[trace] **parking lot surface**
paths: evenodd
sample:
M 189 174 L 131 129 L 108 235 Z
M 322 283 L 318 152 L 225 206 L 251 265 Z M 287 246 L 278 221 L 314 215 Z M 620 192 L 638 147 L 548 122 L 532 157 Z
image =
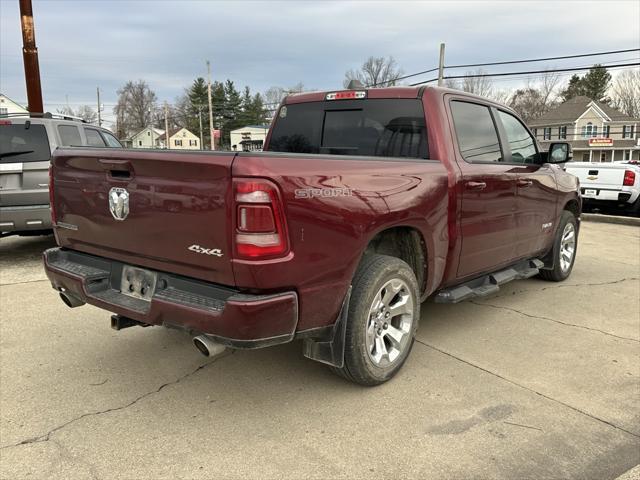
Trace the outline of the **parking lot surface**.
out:
M 495 296 L 456 305 L 424 304 L 417 342 L 404 368 L 394 380 L 380 387 L 365 388 L 345 382 L 317 363 L 302 358 L 300 342 L 267 349 L 229 353 L 211 361 L 200 355 L 183 332 L 157 328 L 132 328 L 118 332 L 109 329 L 109 314 L 91 306 L 69 310 L 52 290 L 41 269 L 40 252 L 54 243 L 53 237 L 0 239 L 0 477 L 8 479 L 37 478 L 492 478 L 547 478 L 612 479 L 640 463 L 640 227 L 584 222 L 575 269 L 567 282 L 557 284 L 535 279 L 510 283 Z

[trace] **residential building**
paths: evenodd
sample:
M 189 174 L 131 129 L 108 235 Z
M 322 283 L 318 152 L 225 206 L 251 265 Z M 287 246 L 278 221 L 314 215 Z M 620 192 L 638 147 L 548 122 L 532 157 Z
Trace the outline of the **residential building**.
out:
M 125 140 L 125 146 L 133 148 L 163 148 L 159 140 L 159 136 L 164 135 L 164 130 L 156 128 L 147 127 Z
M 185 128 L 179 127 L 169 130 L 169 149 L 197 150 L 201 149 L 199 137 L 194 134 Z M 166 148 L 166 136 L 163 132 L 158 138 L 159 148 Z
M 235 151 L 261 151 L 269 128 L 269 125 L 250 125 L 230 131 L 230 135 L 231 149 Z
M 0 93 L 0 115 L 15 114 L 27 114 L 28 110 L 21 105 L 16 102 L 8 97 L 4 94 Z
M 552 141 L 567 141 L 573 146 L 574 161 L 603 162 L 630 160 L 640 160 L 640 143 L 638 131 L 640 126 L 640 119 L 631 117 L 601 102 L 596 101 L 584 96 L 579 96 L 571 99 L 554 108 L 538 119 L 529 122 L 529 126 L 543 149 L 547 148 Z

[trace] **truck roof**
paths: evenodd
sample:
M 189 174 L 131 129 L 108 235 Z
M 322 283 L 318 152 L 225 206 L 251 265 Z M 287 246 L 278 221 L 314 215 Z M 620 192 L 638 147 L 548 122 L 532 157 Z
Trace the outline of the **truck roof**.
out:
M 453 94 L 463 96 L 497 104 L 498 103 L 490 99 L 467 92 L 450 88 L 424 85 L 422 86 L 398 86 L 379 88 L 372 88 L 340 89 L 323 91 L 305 92 L 297 93 L 288 95 L 282 102 L 286 105 L 320 101 L 324 101 L 328 93 L 354 91 L 366 91 L 368 99 L 397 98 L 419 98 L 427 92 L 431 95 L 438 96 L 442 96 L 446 94 Z

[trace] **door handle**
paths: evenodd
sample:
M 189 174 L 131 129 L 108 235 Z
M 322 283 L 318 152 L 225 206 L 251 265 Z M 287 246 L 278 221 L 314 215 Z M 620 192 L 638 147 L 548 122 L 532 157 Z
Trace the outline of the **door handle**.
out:
M 517 181 L 517 186 L 523 188 L 525 188 L 531 186 L 533 182 L 530 180 L 525 180 L 521 179 Z
M 476 190 L 476 191 L 485 189 L 486 187 L 486 182 L 469 181 L 465 183 L 465 187 L 469 190 Z
M 119 180 L 126 179 L 130 179 L 133 174 L 133 169 L 130 161 L 126 160 L 108 159 L 98 159 L 99 164 L 103 169 L 107 171 L 108 175 L 113 179 Z

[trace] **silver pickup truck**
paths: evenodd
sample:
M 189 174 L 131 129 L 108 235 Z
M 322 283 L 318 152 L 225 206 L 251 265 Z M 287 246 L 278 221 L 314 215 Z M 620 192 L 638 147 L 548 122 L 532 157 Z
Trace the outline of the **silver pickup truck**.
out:
M 50 233 L 51 225 L 48 186 L 48 173 L 51 154 L 59 146 L 86 146 L 123 148 L 120 143 L 111 132 L 106 129 L 87 124 L 72 117 L 42 114 L 38 116 L 22 116 L 0 115 L 0 236 Z

